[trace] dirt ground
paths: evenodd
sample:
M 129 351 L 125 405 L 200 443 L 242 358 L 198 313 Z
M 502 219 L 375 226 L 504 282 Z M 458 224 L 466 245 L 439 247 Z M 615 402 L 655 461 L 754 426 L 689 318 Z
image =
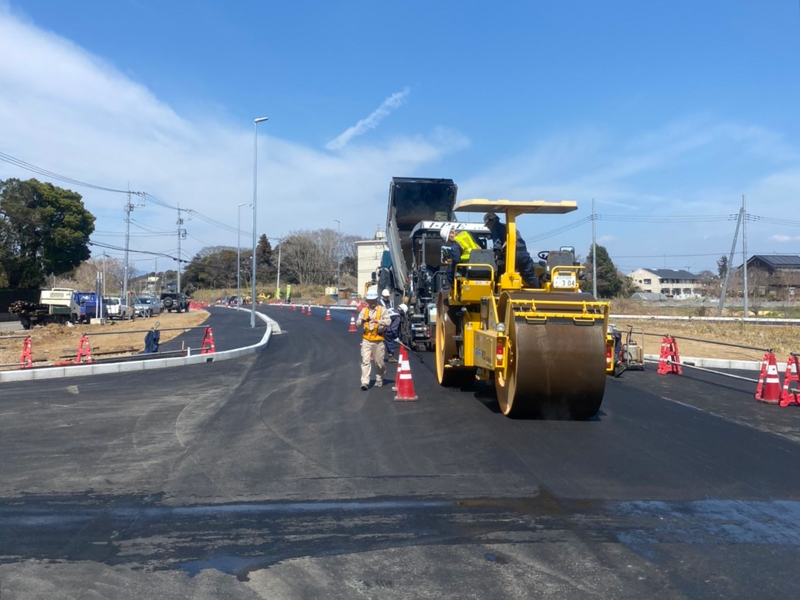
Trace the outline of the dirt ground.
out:
M 5 370 L 17 368 L 21 357 L 24 339 L 3 339 L 12 335 L 16 336 L 30 334 L 32 341 L 32 355 L 35 366 L 46 366 L 60 360 L 74 359 L 82 333 L 88 333 L 92 349 L 93 358 L 106 358 L 110 356 L 135 354 L 143 351 L 146 332 L 158 323 L 161 330 L 160 340 L 162 344 L 180 335 L 183 331 L 162 331 L 165 329 L 177 327 L 190 327 L 200 325 L 208 318 L 209 313 L 203 310 L 199 311 L 193 310 L 187 313 L 165 313 L 149 318 L 139 318 L 132 321 L 110 321 L 105 325 L 81 325 L 73 327 L 53 324 L 42 327 L 36 327 L 28 331 L 0 336 L 0 364 L 7 365 L 0 368 Z M 92 336 L 92 333 L 105 333 L 114 332 L 114 334 Z
M 662 336 L 666 334 L 676 337 L 680 356 L 759 361 L 763 359 L 765 349 L 773 349 L 779 361 L 785 361 L 790 352 L 800 352 L 800 327 L 784 326 L 764 326 L 750 324 L 672 321 L 657 321 L 626 320 L 622 318 L 613 321 L 625 333 L 631 325 L 635 332 L 645 332 L 650 335 L 635 334 L 633 338 L 640 346 L 644 341 L 644 354 L 659 354 Z M 763 350 L 749 350 L 681 339 L 682 337 L 723 342 L 758 348 Z

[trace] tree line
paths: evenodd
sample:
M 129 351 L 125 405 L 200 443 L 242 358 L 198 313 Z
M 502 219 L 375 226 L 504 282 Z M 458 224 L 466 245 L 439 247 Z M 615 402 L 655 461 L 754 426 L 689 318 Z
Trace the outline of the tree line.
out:
M 79 193 L 33 179 L 25 181 L 14 178 L 0 181 L 0 287 L 15 288 L 39 288 L 48 275 L 61 275 L 72 271 L 90 256 L 89 237 L 94 231 L 95 218 L 85 207 Z
M 276 281 L 280 262 L 280 283 L 301 284 L 335 285 L 337 278 L 337 263 L 339 267 L 340 281 L 345 282 L 357 276 L 356 236 L 342 235 L 331 229 L 293 231 L 274 247 L 264 233 L 259 237 L 256 248 L 256 280 L 262 283 Z M 228 246 L 208 246 L 199 251 L 187 266 L 182 277 L 183 284 L 188 291 L 205 288 L 235 288 L 237 284 L 237 248 Z M 239 252 L 241 286 L 246 289 L 251 286 L 252 262 L 252 249 L 246 249 Z

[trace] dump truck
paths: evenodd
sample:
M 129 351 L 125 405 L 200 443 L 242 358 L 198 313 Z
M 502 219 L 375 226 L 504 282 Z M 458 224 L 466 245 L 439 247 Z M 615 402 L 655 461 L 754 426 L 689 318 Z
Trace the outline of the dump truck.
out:
M 454 220 L 454 209 L 458 189 L 452 179 L 416 178 L 394 177 L 390 184 L 386 231 L 388 251 L 372 278 L 380 290 L 387 288 L 393 292 L 394 307 L 404 302 L 409 308 L 408 318 L 404 319 L 399 338 L 403 343 L 416 350 L 432 349 L 436 314 L 436 296 L 441 287 L 440 268 L 441 239 L 434 239 L 443 224 Z
M 507 417 L 536 416 L 547 418 L 586 420 L 597 414 L 604 395 L 607 368 L 613 364 L 613 341 L 610 348 L 607 335 L 609 303 L 596 300 L 592 295 L 580 291 L 579 280 L 583 269 L 568 250 L 545 253 L 537 269 L 540 279 L 540 289 L 525 288 L 516 267 L 516 218 L 524 214 L 564 214 L 578 209 L 574 201 L 551 202 L 473 199 L 460 201 L 454 211 L 505 214 L 507 229 L 503 274 L 498 272 L 494 251 L 474 249 L 466 262 L 456 264 L 453 286 L 438 293 L 435 343 L 437 379 L 442 386 L 470 387 L 476 380 L 493 381 L 500 409 Z

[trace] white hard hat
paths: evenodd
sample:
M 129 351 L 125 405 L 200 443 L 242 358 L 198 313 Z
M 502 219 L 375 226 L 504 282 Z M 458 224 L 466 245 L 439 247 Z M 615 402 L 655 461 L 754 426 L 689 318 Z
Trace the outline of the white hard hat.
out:
M 441 238 L 442 236 L 443 241 L 448 242 L 449 240 L 449 235 L 452 230 L 454 226 L 451 224 L 447 224 L 442 227 L 442 228 L 440 232 Z
M 368 300 L 377 300 L 378 296 L 376 288 L 369 288 L 366 294 L 365 299 Z
M 390 293 L 389 289 L 383 289 L 382 293 L 380 294 L 384 297 L 390 297 Z
M 403 303 L 398 306 L 398 307 L 403 313 L 407 313 L 408 311 L 408 306 L 405 304 Z

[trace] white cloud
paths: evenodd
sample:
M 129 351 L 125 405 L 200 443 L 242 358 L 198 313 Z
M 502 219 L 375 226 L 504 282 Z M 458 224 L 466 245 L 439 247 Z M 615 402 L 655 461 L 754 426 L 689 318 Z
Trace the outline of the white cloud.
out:
M 602 235 L 597 238 L 598 243 L 603 244 L 609 243 L 614 241 L 617 240 L 617 236 L 613 235 Z
M 781 243 L 795 242 L 800 241 L 800 236 L 792 236 L 780 234 L 775 234 L 770 237 L 771 240 L 776 242 Z
M 346 146 L 353 138 L 363 134 L 372 129 L 376 128 L 381 121 L 388 116 L 405 102 L 410 92 L 410 88 L 405 88 L 403 91 L 394 93 L 390 96 L 375 110 L 368 116 L 347 129 L 342 133 L 327 144 L 326 148 L 330 150 L 338 150 Z
M 0 71 L 0 151 L 69 177 L 111 187 L 146 191 L 174 205 L 193 208 L 235 228 L 237 220 L 237 204 L 252 201 L 253 128 L 236 127 L 207 116 L 187 120 L 138 82 L 70 41 L 39 28 L 7 10 L 0 12 Z M 276 237 L 297 229 L 336 228 L 335 219 L 342 219 L 342 232 L 368 236 L 384 224 L 387 187 L 391 177 L 416 174 L 419 170 L 468 145 L 468 140 L 456 131 L 438 128 L 424 134 L 405 136 L 370 144 L 342 145 L 336 155 L 270 135 L 269 122 L 259 126 L 259 188 L 258 231 Z M 88 208 L 98 217 L 97 230 L 122 232 L 124 196 L 76 187 Z M 235 245 L 237 236 L 193 218 L 185 224 L 190 237 L 182 246 L 190 256 L 204 244 Z M 138 222 L 161 231 L 175 231 L 176 213 L 150 204 L 133 212 Z M 378 122 L 409 95 L 407 90 L 393 95 L 361 125 L 356 126 L 351 138 Z M 178 242 L 173 235 L 132 242 L 134 248 L 174 253 Z M 40 177 L 0 161 L 0 179 Z M 119 236 L 95 236 L 95 240 L 120 245 L 124 240 Z M 250 215 L 242 212 L 242 229 L 250 230 Z

